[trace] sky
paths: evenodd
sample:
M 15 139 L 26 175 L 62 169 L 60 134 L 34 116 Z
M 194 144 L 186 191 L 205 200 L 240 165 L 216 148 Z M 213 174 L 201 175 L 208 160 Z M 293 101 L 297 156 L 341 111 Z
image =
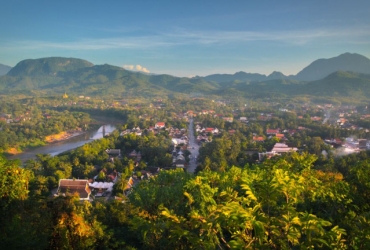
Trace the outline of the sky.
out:
M 370 1 L 343 0 L 277 1 L 227 0 L 177 1 L 158 0 L 142 1 L 122 1 L 68 0 L 58 1 L 0 0 L 0 63 L 14 67 L 21 60 L 55 56 L 81 58 L 96 64 L 110 64 L 132 70 L 150 73 L 190 77 L 197 75 L 202 76 L 218 73 L 232 74 L 241 71 L 252 73 L 270 74 L 275 70 L 288 75 L 297 73 L 316 59 L 334 57 L 346 52 L 358 53 L 370 58 Z

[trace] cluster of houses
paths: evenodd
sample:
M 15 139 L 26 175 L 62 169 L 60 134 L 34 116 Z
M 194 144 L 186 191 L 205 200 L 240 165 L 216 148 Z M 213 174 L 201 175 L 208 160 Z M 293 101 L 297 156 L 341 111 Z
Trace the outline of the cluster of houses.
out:
M 134 134 L 138 136 L 140 136 L 142 135 L 144 131 L 151 132 L 152 132 L 155 134 L 159 133 L 162 129 L 166 129 L 165 127 L 165 123 L 163 122 L 158 122 L 154 125 L 156 126 L 147 127 L 149 128 L 142 129 L 138 126 L 131 129 L 127 129 L 121 132 L 121 136 L 123 136 L 129 134 Z
M 16 123 L 28 120 L 31 120 L 30 113 L 27 111 L 26 113 L 17 117 L 14 118 L 13 119 L 11 114 L 6 114 L 4 113 L 0 114 L 0 121 L 1 121 L 5 122 L 9 124 L 10 123 Z
M 252 140 L 254 141 L 252 142 L 264 142 L 265 140 L 265 138 L 271 138 L 275 137 L 275 138 L 279 139 L 280 142 L 286 142 L 287 140 L 286 135 L 288 135 L 292 136 L 297 133 L 297 131 L 307 130 L 307 128 L 300 126 L 296 129 L 288 129 L 282 130 L 278 128 L 276 129 L 266 129 L 265 135 L 267 137 L 254 135 Z
M 186 115 L 190 117 L 194 117 L 202 115 L 213 115 L 214 118 L 218 117 L 219 118 L 223 119 L 224 121 L 232 123 L 234 119 L 232 116 L 225 116 L 222 114 L 216 114 L 214 110 L 204 110 L 197 112 L 190 110 L 189 109 L 186 113 Z
M 171 127 L 166 129 L 165 122 L 157 122 L 154 127 L 150 127 L 142 130 L 138 127 L 131 129 L 127 129 L 120 134 L 123 136 L 129 134 L 135 134 L 141 137 L 143 130 L 154 132 L 152 133 L 156 134 L 162 130 L 168 131 L 168 134 L 174 147 L 174 151 L 172 152 L 173 160 L 173 166 L 180 168 L 186 168 L 186 162 L 183 150 L 185 150 L 188 143 L 187 129 L 182 128 L 182 129 Z M 134 159 L 137 164 L 141 159 L 141 153 L 135 150 L 133 150 L 128 156 L 129 158 Z
M 352 152 L 357 152 L 363 150 L 370 150 L 370 140 L 364 139 L 358 139 L 354 137 L 349 137 L 342 140 L 338 138 L 328 139 L 324 139 L 325 143 L 329 144 L 336 148 L 343 147 L 347 149 L 354 151 Z
M 207 143 L 205 142 L 210 142 L 209 135 L 210 134 L 214 135 L 218 135 L 220 132 L 221 131 L 217 128 L 209 127 L 201 127 L 198 123 L 195 127 L 195 130 L 198 134 L 196 139 L 198 144 Z

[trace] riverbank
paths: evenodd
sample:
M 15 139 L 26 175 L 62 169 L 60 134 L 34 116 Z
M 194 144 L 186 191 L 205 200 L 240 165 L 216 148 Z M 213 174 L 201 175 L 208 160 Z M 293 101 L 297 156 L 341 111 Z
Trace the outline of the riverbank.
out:
M 15 155 L 7 155 L 6 157 L 11 160 L 14 159 L 20 159 L 23 163 L 30 159 L 34 159 L 37 154 L 48 154 L 54 156 L 62 153 L 79 147 L 94 140 L 101 139 L 106 135 L 113 132 L 116 128 L 116 127 L 108 124 L 101 127 L 95 130 L 89 130 L 93 128 L 91 126 L 88 131 L 74 131 L 74 134 L 71 130 L 69 135 L 73 137 L 68 138 L 64 137 L 60 137 L 59 139 L 64 138 L 64 140 L 59 141 L 55 141 L 51 143 L 45 143 L 45 140 L 43 140 L 44 146 L 38 147 L 29 148 L 25 149 L 25 151 Z M 79 132 L 78 136 L 77 132 Z
M 73 137 L 84 134 L 86 132 L 79 130 L 75 131 L 64 131 L 57 134 L 50 135 L 45 137 L 45 141 L 48 143 L 59 142 L 64 141 Z
M 75 137 L 82 135 L 86 133 L 86 131 L 77 130 L 75 131 L 65 131 L 60 133 L 47 136 L 46 136 L 44 141 L 41 141 L 24 146 L 12 147 L 3 152 L 7 156 L 15 156 L 26 152 L 33 149 L 53 144 L 53 143 L 62 142 L 72 138 Z

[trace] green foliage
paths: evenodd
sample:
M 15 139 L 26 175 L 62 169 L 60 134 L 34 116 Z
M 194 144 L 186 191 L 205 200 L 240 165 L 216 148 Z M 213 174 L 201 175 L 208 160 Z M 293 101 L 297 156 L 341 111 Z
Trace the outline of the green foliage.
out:
M 160 248 L 164 246 L 175 249 L 226 248 L 240 249 L 245 248 L 273 248 L 284 249 L 293 247 L 306 248 L 343 248 L 345 231 L 337 226 L 333 226 L 331 222 L 306 211 L 311 203 L 325 198 L 332 190 L 322 190 L 323 182 L 314 177 L 315 170 L 311 170 L 312 164 L 315 159 L 312 155 L 301 155 L 295 154 L 289 159 L 270 162 L 265 165 L 257 166 L 252 170 L 243 170 L 234 167 L 222 173 L 207 171 L 200 172 L 198 176 L 185 180 L 186 173 L 176 172 L 163 172 L 153 179 L 146 185 L 139 185 L 130 196 L 134 205 L 143 211 L 136 217 L 133 229 L 140 232 L 142 244 L 149 248 Z M 176 204 L 173 204 L 173 196 L 177 196 Z M 169 193 L 164 190 L 171 188 L 173 192 Z M 178 192 L 184 194 L 180 200 Z M 156 193 L 162 194 L 156 197 Z

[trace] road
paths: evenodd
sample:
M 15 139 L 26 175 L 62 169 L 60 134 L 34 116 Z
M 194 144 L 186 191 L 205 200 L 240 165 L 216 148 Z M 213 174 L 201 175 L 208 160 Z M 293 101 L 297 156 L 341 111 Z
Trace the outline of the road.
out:
M 331 110 L 330 109 L 326 109 L 325 111 L 324 109 L 325 114 L 325 118 L 322 123 L 323 124 L 328 123 L 326 122 L 330 119 L 331 115 Z
M 189 165 L 187 169 L 188 172 L 193 173 L 194 173 L 197 165 L 197 161 L 196 158 L 199 154 L 199 146 L 196 141 L 196 139 L 194 133 L 194 123 L 193 118 L 190 118 L 189 122 L 188 133 L 188 150 L 191 152 Z

